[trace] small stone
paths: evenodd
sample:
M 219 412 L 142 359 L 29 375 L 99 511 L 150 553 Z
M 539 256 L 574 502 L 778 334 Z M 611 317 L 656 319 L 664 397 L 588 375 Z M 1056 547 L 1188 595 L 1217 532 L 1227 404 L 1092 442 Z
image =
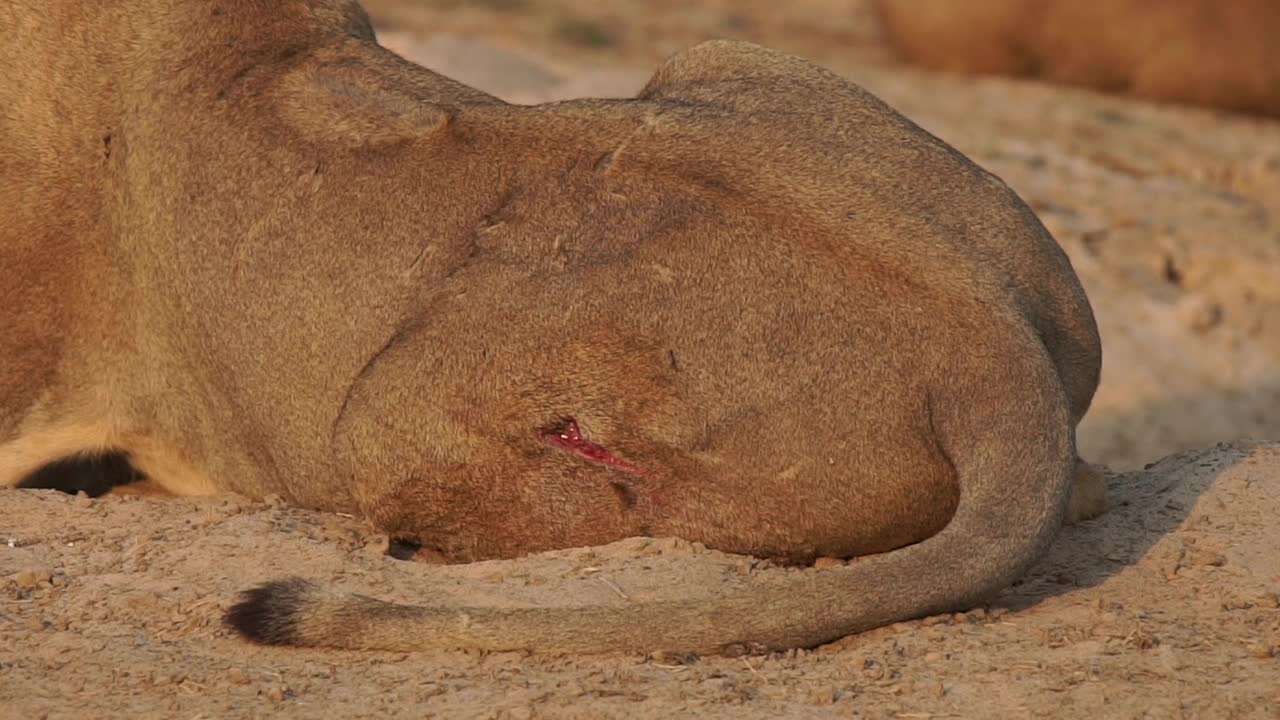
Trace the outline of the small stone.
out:
M 1202 298 L 1194 298 L 1180 308 L 1179 313 L 1188 328 L 1197 334 L 1204 334 L 1220 325 L 1223 321 L 1225 313 L 1221 304 Z
M 528 705 L 510 707 L 506 710 L 508 717 L 512 720 L 530 720 L 534 717 L 533 708 Z
M 31 590 L 35 589 L 43 583 L 51 583 L 51 571 L 44 569 L 28 569 L 19 572 L 14 576 L 14 580 L 21 589 Z
M 681 554 L 688 553 L 691 548 L 691 543 L 681 538 L 674 537 L 655 538 L 653 545 L 660 554 Z
M 813 562 L 813 567 L 817 569 L 827 569 L 845 566 L 845 561 L 841 559 L 832 557 L 819 557 Z
M 246 672 L 241 668 L 233 667 L 227 671 L 228 680 L 235 685 L 245 685 L 250 682 L 250 678 Z
M 228 515 L 232 515 L 242 513 L 248 510 L 251 506 L 252 502 L 247 498 L 243 496 L 234 494 L 229 494 L 221 497 L 220 506 Z
M 1164 646 L 1159 649 L 1158 654 L 1159 658 L 1165 669 L 1171 672 L 1175 672 L 1179 671 L 1185 667 L 1185 663 L 1180 652 L 1168 646 Z
M 279 703 L 284 701 L 287 689 L 281 686 L 272 686 L 266 690 L 266 697 L 273 702 Z
M 1261 642 L 1255 642 L 1249 644 L 1246 649 L 1250 656 L 1261 659 L 1270 659 L 1275 657 L 1276 653 L 1279 648 L 1270 644 Z
M 816 687 L 811 691 L 810 702 L 815 705 L 829 705 L 834 704 L 838 697 L 838 692 L 836 686 L 823 684 Z
M 615 548 L 620 552 L 630 557 L 640 557 L 653 554 L 651 546 L 652 542 L 651 538 L 638 536 L 619 541 L 615 544 Z
M 1190 559 L 1193 564 L 1199 566 L 1208 566 L 1219 567 L 1225 565 L 1227 561 L 1225 556 L 1221 553 L 1212 550 L 1201 548 L 1193 548 L 1190 553 Z
M 78 508 L 88 508 L 93 507 L 94 503 L 93 499 L 88 496 L 84 491 L 79 491 L 76 496 L 73 505 Z
M 1280 608 L 1280 597 L 1276 593 L 1268 592 L 1264 592 L 1257 597 L 1254 602 L 1259 607 L 1264 608 L 1275 609 Z
M 650 659 L 657 664 L 667 666 L 681 666 L 693 664 L 697 662 L 697 656 L 689 653 L 680 653 L 668 651 L 657 651 L 650 654 Z

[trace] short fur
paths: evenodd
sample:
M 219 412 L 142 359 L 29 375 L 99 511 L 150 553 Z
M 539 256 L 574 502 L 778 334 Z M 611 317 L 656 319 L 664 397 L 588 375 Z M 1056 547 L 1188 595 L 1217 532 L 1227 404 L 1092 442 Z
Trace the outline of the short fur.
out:
M 681 537 L 723 550 L 794 561 L 884 553 L 835 570 L 786 574 L 729 597 L 665 604 L 499 611 L 476 606 L 408 608 L 334 595 L 297 581 L 262 588 L 230 617 L 258 640 L 347 647 L 535 649 L 548 652 L 806 646 L 900 619 L 973 606 L 1009 584 L 1047 547 L 1062 520 L 1076 463 L 1074 433 L 1099 380 L 1100 346 L 1091 309 L 1066 255 L 1007 186 L 852 83 L 796 58 L 740 42 L 707 42 L 670 59 L 637 98 L 516 107 L 404 61 L 378 46 L 362 10 L 347 0 L 125 0 L 109 3 L 21 0 L 0 5 L 0 304 L 0 486 L 71 454 L 121 451 L 156 485 L 178 495 L 230 491 L 359 516 L 453 561 L 501 558 L 640 535 Z
M 905 58 L 934 69 L 956 72 L 1036 77 L 1051 81 L 1125 93 L 1150 100 L 1192 104 L 1280 117 L 1280 3 L 1275 0 L 876 0 L 889 40 Z

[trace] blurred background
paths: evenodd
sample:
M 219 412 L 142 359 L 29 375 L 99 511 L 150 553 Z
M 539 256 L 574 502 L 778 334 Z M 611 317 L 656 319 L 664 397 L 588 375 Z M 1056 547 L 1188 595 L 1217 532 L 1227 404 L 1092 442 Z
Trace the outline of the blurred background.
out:
M 574 97 L 631 95 L 665 57 L 700 40 L 724 37 L 747 39 L 807 57 L 861 84 L 1010 184 L 1033 207 L 1070 256 L 1091 298 L 1104 340 L 1103 384 L 1080 432 L 1083 457 L 1129 470 L 1174 452 L 1237 438 L 1280 439 L 1280 112 L 1280 4 L 1271 0 L 792 0 L 787 3 L 751 0 L 365 0 L 383 44 L 414 61 L 514 102 L 531 103 Z

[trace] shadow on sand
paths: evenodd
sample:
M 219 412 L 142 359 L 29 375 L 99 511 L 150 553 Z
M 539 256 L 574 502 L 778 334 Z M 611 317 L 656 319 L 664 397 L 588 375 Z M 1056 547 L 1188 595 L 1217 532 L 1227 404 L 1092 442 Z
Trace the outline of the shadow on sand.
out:
M 1048 554 L 1021 580 L 994 601 L 991 605 L 1021 610 L 1053 596 L 1100 584 L 1110 577 L 1140 562 L 1162 538 L 1184 525 L 1200 497 L 1209 490 L 1223 473 L 1250 456 L 1250 441 L 1229 442 L 1174 454 L 1133 473 L 1107 471 L 1108 509 L 1101 517 L 1064 528 Z M 1146 405 L 1128 416 L 1105 421 L 1117 428 L 1127 423 L 1142 423 L 1172 413 L 1195 417 L 1197 409 L 1229 400 L 1224 394 L 1207 393 L 1203 396 L 1175 397 Z M 1280 397 L 1280 383 L 1269 383 L 1255 390 Z M 1198 474 L 1176 472 L 1188 465 L 1197 465 L 1207 471 Z

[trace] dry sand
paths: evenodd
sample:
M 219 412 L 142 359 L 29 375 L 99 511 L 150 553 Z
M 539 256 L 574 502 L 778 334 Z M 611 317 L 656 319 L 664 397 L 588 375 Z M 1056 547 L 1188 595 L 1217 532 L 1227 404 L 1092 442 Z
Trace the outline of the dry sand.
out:
M 452 598 L 512 605 L 524 602 L 638 602 L 651 597 L 707 594 L 761 572 L 748 561 L 669 540 L 634 540 L 520 560 L 440 567 L 389 558 L 382 539 L 351 519 L 230 498 L 178 502 L 136 497 L 75 498 L 49 491 L 0 491 L 0 717 L 11 718 L 473 717 L 478 718 L 856 717 L 1273 718 L 1280 716 L 1280 529 L 1280 444 L 1238 444 L 1176 455 L 1143 472 L 1109 477 L 1116 508 L 1101 518 L 1066 530 L 1043 563 L 983 611 L 893 625 L 807 652 L 748 658 L 542 657 L 517 654 L 395 654 L 261 648 L 232 637 L 219 621 L 238 589 L 283 574 L 299 574 L 389 599 Z M 467 597 L 459 588 L 462 578 L 481 584 L 482 592 Z

